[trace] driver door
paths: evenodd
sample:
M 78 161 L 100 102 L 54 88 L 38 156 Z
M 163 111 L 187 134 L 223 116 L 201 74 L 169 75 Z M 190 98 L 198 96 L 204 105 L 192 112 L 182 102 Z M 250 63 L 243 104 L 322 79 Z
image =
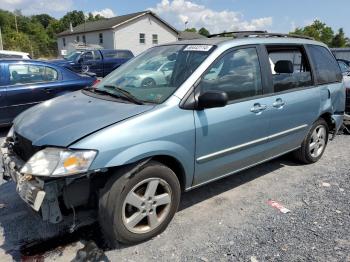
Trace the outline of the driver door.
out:
M 195 176 L 193 185 L 199 185 L 230 174 L 244 168 L 258 163 L 264 159 L 265 146 L 267 142 L 268 138 L 270 118 L 270 112 L 267 106 L 270 102 L 270 98 L 263 98 L 263 87 L 258 54 L 256 46 L 244 48 L 236 49 L 227 52 L 212 65 L 208 70 L 197 87 L 200 93 L 211 90 L 224 91 L 228 94 L 229 101 L 226 107 L 206 109 L 199 111 L 194 111 L 195 125 L 196 131 Z

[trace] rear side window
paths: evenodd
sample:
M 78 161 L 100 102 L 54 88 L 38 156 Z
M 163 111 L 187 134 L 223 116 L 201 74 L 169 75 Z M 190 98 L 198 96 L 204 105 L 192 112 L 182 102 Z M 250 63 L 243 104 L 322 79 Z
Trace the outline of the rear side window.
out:
M 227 93 L 230 101 L 252 97 L 262 94 L 262 87 L 260 65 L 257 52 L 255 48 L 244 48 L 226 54 L 211 66 L 199 84 L 199 88 L 203 91 L 215 90 L 219 91 L 223 91 Z
M 302 47 L 296 46 L 286 47 L 288 46 L 268 46 L 267 49 L 269 56 L 269 60 L 272 74 L 274 89 L 275 92 L 280 92 L 287 91 L 292 89 L 305 87 L 312 86 L 313 82 L 312 81 L 311 69 L 305 53 Z
M 308 49 L 310 53 L 311 59 L 315 68 L 316 73 L 315 74 L 316 80 L 318 84 L 327 84 L 337 82 L 342 82 L 342 74 L 339 66 L 334 56 L 330 52 L 327 48 L 320 46 L 308 45 Z
M 10 78 L 10 82 L 12 85 L 19 84 L 24 84 L 44 82 L 49 82 L 58 80 L 58 73 L 55 69 L 48 67 L 36 65 L 26 65 L 22 64 L 18 65 L 14 64 L 10 64 L 9 67 Z
M 116 57 L 116 58 L 123 59 L 128 59 L 132 57 L 131 53 L 127 51 L 118 51 Z

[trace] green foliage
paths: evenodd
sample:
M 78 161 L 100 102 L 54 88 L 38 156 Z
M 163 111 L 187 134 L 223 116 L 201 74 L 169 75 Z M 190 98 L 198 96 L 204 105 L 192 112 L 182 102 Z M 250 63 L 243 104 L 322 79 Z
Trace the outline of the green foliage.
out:
M 189 28 L 185 29 L 185 31 L 190 32 L 197 32 L 196 28 Z
M 11 12 L 0 9 L 0 25 L 2 33 L 4 49 L 7 50 L 13 50 L 27 52 L 36 58 L 41 57 L 53 57 L 57 56 L 57 51 L 56 34 L 65 30 L 69 29 L 71 22 L 73 27 L 84 22 L 85 16 L 83 12 L 76 10 L 69 12 L 60 19 L 56 19 L 47 14 L 41 14 L 30 16 L 24 16 L 19 9 Z M 105 18 L 99 15 L 94 16 L 90 13 L 86 19 L 86 21 L 94 21 Z M 17 23 L 17 29 L 16 26 L 16 21 Z
M 296 28 L 295 31 L 290 33 L 291 34 L 295 34 L 308 36 L 313 38 L 318 41 L 320 41 L 326 44 L 331 47 L 346 47 L 349 42 L 347 42 L 343 28 L 339 29 L 337 34 L 334 34 L 334 32 L 332 28 L 328 26 L 324 23 L 318 20 L 315 20 L 312 24 L 302 28 Z
M 210 33 L 206 28 L 202 27 L 203 28 L 199 29 L 198 33 L 204 36 L 208 37 L 210 34 Z
M 338 32 L 334 37 L 332 41 L 332 47 L 346 47 L 347 43 L 347 38 L 346 40 L 345 34 L 343 28 L 340 28 L 338 31 Z

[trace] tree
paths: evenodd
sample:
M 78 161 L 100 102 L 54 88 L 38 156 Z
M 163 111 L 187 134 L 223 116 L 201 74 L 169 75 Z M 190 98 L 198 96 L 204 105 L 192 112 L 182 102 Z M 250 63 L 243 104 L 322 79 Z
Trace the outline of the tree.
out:
M 204 36 L 208 37 L 210 34 L 210 32 L 205 28 L 203 27 L 199 29 L 198 33 Z
M 184 30 L 187 32 L 197 32 L 196 28 L 188 28 Z
M 37 21 L 46 29 L 49 25 L 51 23 L 54 21 L 56 21 L 56 19 L 47 14 L 41 14 L 37 15 L 33 15 L 32 18 L 33 20 Z
M 338 31 L 338 32 L 334 37 L 332 41 L 331 47 L 346 47 L 347 43 L 347 38 L 346 40 L 345 34 L 343 28 L 340 28 Z
M 334 33 L 331 27 L 328 26 L 324 23 L 318 20 L 315 20 L 312 24 L 307 26 L 303 28 L 298 28 L 293 32 L 290 33 L 292 34 L 296 34 L 308 36 L 313 38 L 316 40 L 323 42 L 328 45 L 330 46 L 332 44 L 333 36 L 334 38 Z

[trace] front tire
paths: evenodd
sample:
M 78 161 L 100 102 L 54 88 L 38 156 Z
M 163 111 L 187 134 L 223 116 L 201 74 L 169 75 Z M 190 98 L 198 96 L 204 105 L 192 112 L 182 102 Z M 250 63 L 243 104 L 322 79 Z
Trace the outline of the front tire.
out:
M 139 171 L 135 175 L 128 177 L 127 173 L 121 176 L 116 173 L 116 178 L 112 178 L 106 185 L 100 198 L 99 209 L 99 221 L 103 232 L 109 245 L 115 247 L 121 242 L 127 244 L 135 244 L 149 239 L 159 234 L 164 231 L 172 219 L 176 212 L 180 201 L 181 190 L 179 182 L 174 172 L 169 168 L 158 162 L 150 161 Z
M 327 145 L 329 133 L 329 128 L 326 121 L 321 118 L 315 122 L 312 126 L 309 132 L 303 141 L 300 148 L 294 152 L 294 156 L 302 163 L 309 164 L 317 162 L 322 156 L 324 152 Z

